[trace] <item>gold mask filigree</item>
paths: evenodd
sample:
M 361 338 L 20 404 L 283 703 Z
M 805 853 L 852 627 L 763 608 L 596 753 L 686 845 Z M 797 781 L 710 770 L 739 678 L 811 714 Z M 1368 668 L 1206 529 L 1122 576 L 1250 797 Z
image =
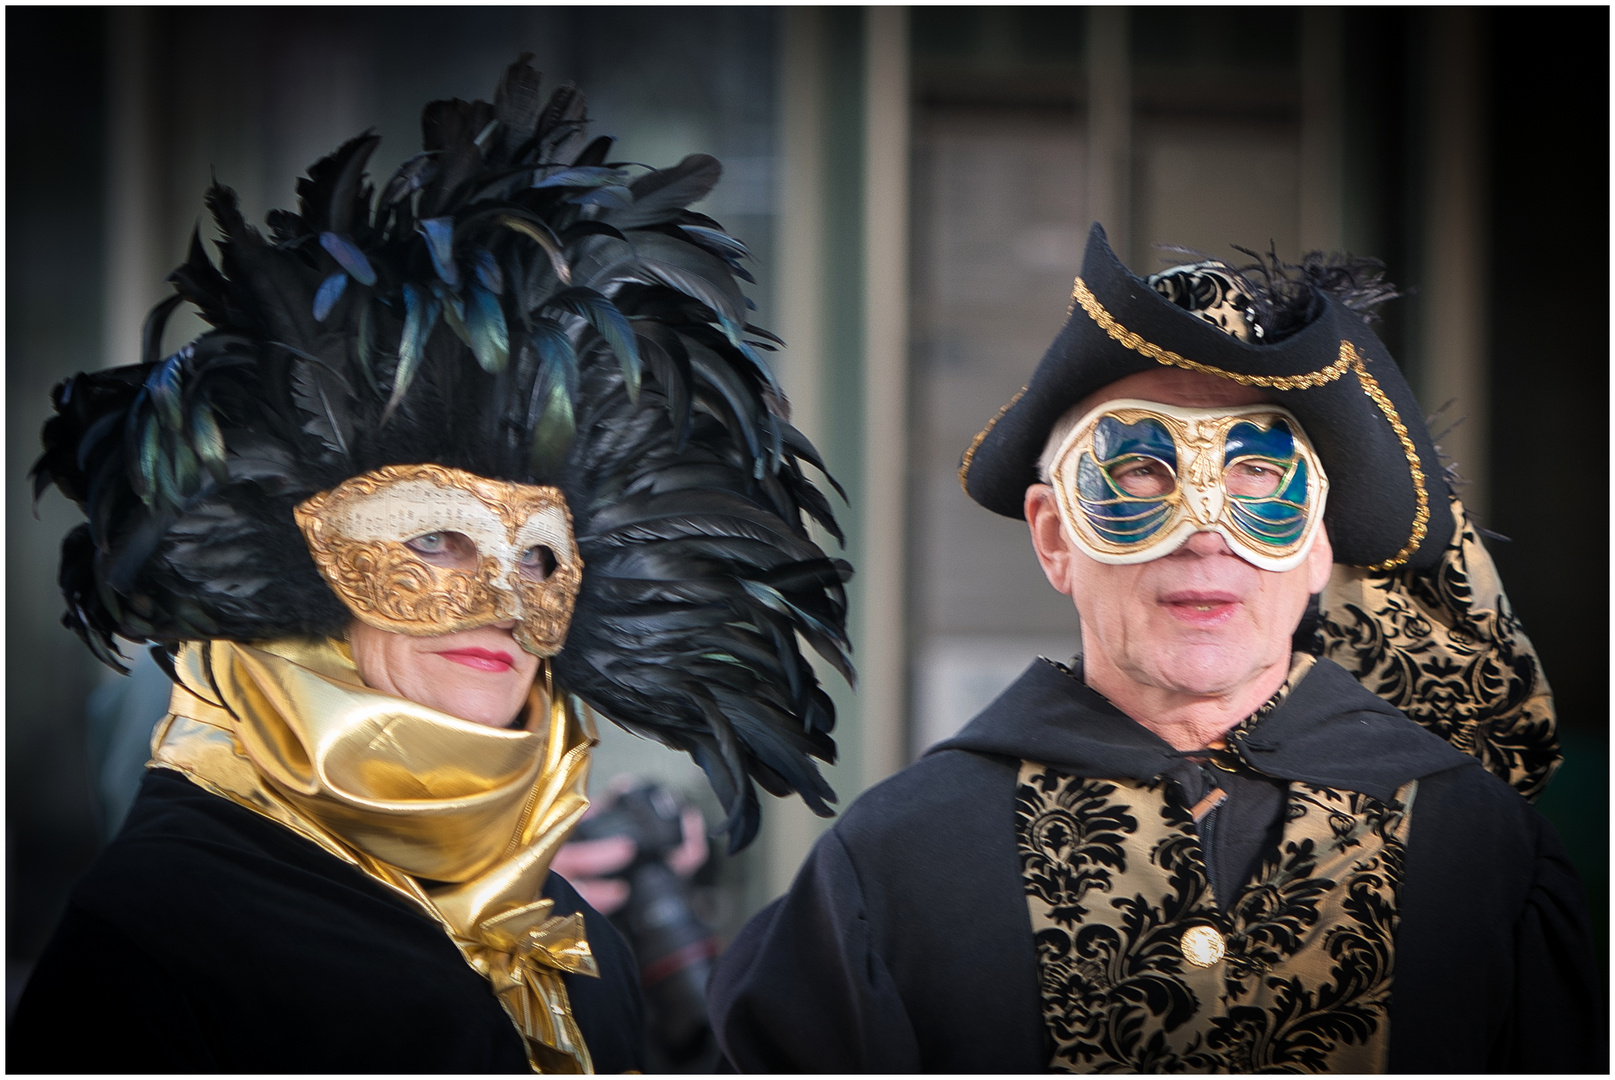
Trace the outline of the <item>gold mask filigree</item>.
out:
M 492 480 L 454 468 L 424 464 L 388 466 L 353 478 L 296 506 L 293 513 L 323 577 L 359 620 L 377 628 L 413 636 L 432 636 L 515 619 L 515 638 L 524 650 L 541 657 L 554 656 L 563 646 L 581 579 L 582 567 L 565 498 L 560 489 Z M 426 537 L 457 535 L 476 553 L 467 566 L 441 565 L 409 545 Z

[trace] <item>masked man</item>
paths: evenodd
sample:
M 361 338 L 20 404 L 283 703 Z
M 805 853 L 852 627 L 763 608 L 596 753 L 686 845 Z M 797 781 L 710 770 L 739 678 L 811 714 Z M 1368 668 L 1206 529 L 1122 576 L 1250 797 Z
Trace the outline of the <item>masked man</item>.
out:
M 1120 264 L 1095 225 L 1066 325 L 1026 386 L 963 454 L 964 490 L 991 511 L 1025 518 L 1049 584 L 1075 601 L 1083 653 L 1071 666 L 1040 659 L 962 732 L 860 799 L 817 844 L 788 894 L 751 921 L 721 961 L 710 990 L 716 1028 L 734 1066 L 759 1071 L 1535 1071 L 1604 1069 L 1603 1009 L 1580 886 L 1553 831 L 1521 795 L 1538 791 L 1558 761 L 1547 687 L 1443 472 L 1408 386 L 1365 319 L 1391 292 L 1370 263 L 1310 256 L 1307 266 L 1194 264 L 1140 280 Z

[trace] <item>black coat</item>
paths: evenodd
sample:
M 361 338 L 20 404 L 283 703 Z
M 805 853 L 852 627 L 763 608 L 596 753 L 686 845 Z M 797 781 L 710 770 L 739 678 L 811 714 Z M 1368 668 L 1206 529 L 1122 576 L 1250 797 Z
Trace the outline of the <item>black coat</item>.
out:
M 484 979 L 469 966 L 437 922 L 361 871 L 267 818 L 206 792 L 171 771 L 149 772 L 125 826 L 76 887 L 62 922 L 31 975 L 8 1031 L 7 1072 L 456 1072 L 530 1072 L 521 1036 Z M 642 1005 L 633 955 L 619 933 L 553 873 L 543 889 L 559 915 L 581 910 L 602 977 L 563 975 L 575 1016 L 599 1072 L 644 1068 Z
M 1042 1021 L 1036 953 L 1017 852 L 1013 802 L 1020 760 L 1036 760 L 1077 776 L 1145 780 L 1169 773 L 1183 756 L 1057 666 L 1039 661 L 956 737 L 860 798 L 818 842 L 788 894 L 753 918 L 718 962 L 709 994 L 714 1026 L 729 1061 L 743 1071 L 1040 1072 L 1053 1052 Z M 1390 797 L 1407 779 L 1420 779 L 1403 872 L 1390 1024 L 1389 1069 L 1399 1072 L 1606 1071 L 1605 1012 L 1581 886 L 1551 826 L 1508 786 L 1370 693 L 1338 666 L 1322 660 L 1241 745 L 1246 758 L 1269 776 Z

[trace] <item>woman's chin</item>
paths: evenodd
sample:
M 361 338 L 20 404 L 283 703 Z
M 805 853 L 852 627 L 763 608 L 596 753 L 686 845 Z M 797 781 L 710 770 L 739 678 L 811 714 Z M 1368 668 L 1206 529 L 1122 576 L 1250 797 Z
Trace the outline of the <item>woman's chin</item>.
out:
M 439 706 L 440 710 L 463 720 L 492 728 L 511 728 L 522 715 L 521 706 L 512 711 L 505 703 L 489 704 L 460 701 L 457 708 Z
M 437 682 L 431 695 L 434 700 L 422 703 L 463 720 L 495 728 L 507 728 L 520 715 L 525 704 L 530 680 L 524 680 L 520 674 L 509 669 L 496 673 L 483 673 L 461 667 Z

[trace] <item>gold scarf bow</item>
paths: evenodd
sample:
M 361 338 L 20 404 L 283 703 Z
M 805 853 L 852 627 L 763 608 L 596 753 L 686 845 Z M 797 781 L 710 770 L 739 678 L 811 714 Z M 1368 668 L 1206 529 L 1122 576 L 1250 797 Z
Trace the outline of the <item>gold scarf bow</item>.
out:
M 533 1063 L 540 1072 L 578 1072 L 572 1052 L 560 1050 L 573 1044 L 583 1048 L 569 1012 L 552 1012 L 555 1002 L 565 1002 L 565 991 L 555 971 L 598 975 L 597 966 L 584 937 L 584 920 L 580 914 L 552 917 L 553 901 L 543 899 L 478 923 L 475 938 L 453 938 L 470 965 L 489 981 L 498 999 L 529 1041 L 530 1057 L 537 1050 L 544 1056 Z
M 204 788 L 280 823 L 410 899 L 441 924 L 470 966 L 486 979 L 523 1038 L 535 1072 L 592 1072 L 592 1061 L 573 1018 L 561 972 L 598 976 L 581 915 L 554 916 L 552 901 L 539 898 L 551 860 L 587 808 L 586 787 L 594 727 L 586 705 L 549 688 L 547 670 L 528 701 L 529 714 L 548 717 L 532 731 L 487 728 L 363 686 L 344 642 L 289 640 L 249 646 L 224 641 L 186 643 L 180 652 L 170 714 L 153 734 L 153 767 L 173 768 Z

